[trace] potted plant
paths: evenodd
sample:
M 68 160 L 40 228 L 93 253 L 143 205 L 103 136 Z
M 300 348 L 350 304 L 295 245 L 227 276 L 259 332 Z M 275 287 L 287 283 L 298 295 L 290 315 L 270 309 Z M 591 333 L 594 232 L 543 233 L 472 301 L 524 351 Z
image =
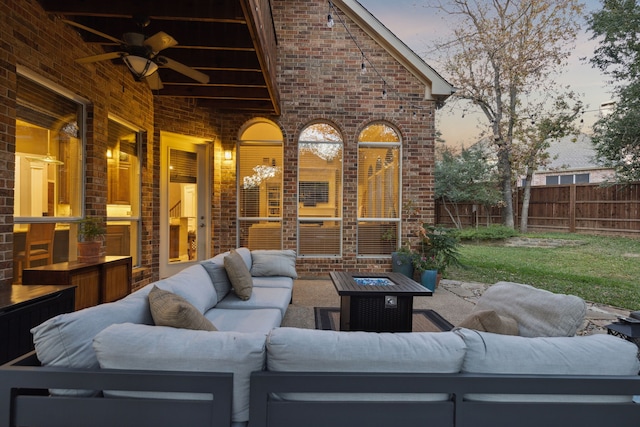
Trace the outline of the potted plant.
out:
M 391 253 L 392 261 L 392 271 L 395 272 L 401 273 L 410 278 L 412 278 L 414 273 L 414 263 L 413 261 L 414 255 L 412 251 L 408 245 L 402 245 L 398 250 Z
M 414 278 L 414 252 L 409 242 L 405 242 L 396 250 L 391 252 L 392 264 L 392 271 L 401 273 L 410 278 Z M 415 219 L 419 214 L 419 210 L 412 199 L 403 203 L 402 210 L 403 218 L 410 223 L 412 219 Z M 391 241 L 397 244 L 397 227 L 389 227 L 382 236 L 383 241 Z
M 419 248 L 419 255 L 425 259 L 433 268 L 437 270 L 440 277 L 444 274 L 449 266 L 460 266 L 461 264 L 459 259 L 460 255 L 459 250 L 460 245 L 458 239 L 454 234 L 455 230 L 447 228 L 424 223 L 421 229 L 421 240 Z
M 421 283 L 425 287 L 434 292 L 437 284 L 438 272 L 436 260 L 433 256 L 423 253 L 420 251 L 415 251 L 413 255 L 413 265 L 415 269 L 416 275 L 415 279 Z
M 104 237 L 106 231 L 104 227 L 102 218 L 94 217 L 86 217 L 78 222 L 78 262 L 89 263 L 98 261 L 100 255 L 100 251 Z

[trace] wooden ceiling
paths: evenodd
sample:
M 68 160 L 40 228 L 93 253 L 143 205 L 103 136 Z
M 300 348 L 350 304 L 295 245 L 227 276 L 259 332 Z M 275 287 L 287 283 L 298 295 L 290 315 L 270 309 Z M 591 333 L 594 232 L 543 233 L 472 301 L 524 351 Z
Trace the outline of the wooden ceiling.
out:
M 161 30 L 170 35 L 179 43 L 175 46 L 162 50 L 162 55 L 209 75 L 209 83 L 202 84 L 168 68 L 160 68 L 158 72 L 164 87 L 154 92 L 157 96 L 196 98 L 199 105 L 222 110 L 249 111 L 280 114 L 280 100 L 276 83 L 276 38 L 269 1 L 259 0 L 105 0 L 101 1 L 85 0 L 38 0 L 47 12 L 94 29 L 118 39 L 126 32 L 140 31 L 133 16 L 148 16 L 151 22 L 143 31 L 147 38 Z M 87 44 L 100 46 L 106 53 L 121 50 L 121 46 L 114 42 L 87 31 L 72 27 L 79 32 Z M 124 66 L 121 58 L 116 58 L 112 63 Z

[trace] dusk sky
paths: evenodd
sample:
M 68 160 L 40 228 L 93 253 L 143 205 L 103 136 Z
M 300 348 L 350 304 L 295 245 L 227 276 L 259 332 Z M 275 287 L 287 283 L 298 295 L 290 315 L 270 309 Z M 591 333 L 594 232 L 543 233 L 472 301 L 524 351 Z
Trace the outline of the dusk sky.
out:
M 451 21 L 441 14 L 433 7 L 438 0 L 357 0 L 391 31 L 444 77 L 449 78 L 436 60 L 437 52 L 434 51 L 434 41 L 446 39 L 450 35 Z M 586 27 L 586 22 L 582 20 L 580 33 L 575 48 L 565 72 L 554 80 L 563 85 L 570 85 L 573 90 L 582 95 L 581 98 L 586 106 L 583 116 L 582 132 L 591 133 L 591 126 L 598 117 L 598 109 L 601 104 L 612 100 L 606 81 L 606 77 L 581 58 L 592 56 L 597 42 L 591 39 Z M 482 129 L 486 128 L 485 121 L 479 129 L 479 119 L 485 117 L 478 113 L 465 112 L 463 119 L 463 106 L 449 102 L 437 115 L 437 127 L 442 133 L 447 144 L 455 146 L 463 145 L 467 147 L 476 141 Z M 587 12 L 599 10 L 601 6 L 600 0 L 589 0 L 585 2 Z

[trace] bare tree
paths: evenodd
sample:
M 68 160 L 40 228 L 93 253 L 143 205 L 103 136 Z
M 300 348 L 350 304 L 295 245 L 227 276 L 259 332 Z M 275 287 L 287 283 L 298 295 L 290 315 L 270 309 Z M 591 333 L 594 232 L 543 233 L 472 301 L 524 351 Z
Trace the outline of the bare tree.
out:
M 520 221 L 520 232 L 526 233 L 528 228 L 528 216 L 533 175 L 539 168 L 547 164 L 551 160 L 547 151 L 550 146 L 550 142 L 571 134 L 578 136 L 579 130 L 575 125 L 575 120 L 582 110 L 582 102 L 576 99 L 575 93 L 569 92 L 555 95 L 555 99 L 550 105 L 543 99 L 537 104 L 530 105 L 529 120 L 519 121 L 516 132 L 516 142 L 514 146 L 519 146 L 514 151 L 514 164 L 519 165 L 517 171 L 525 177 L 524 191 Z
M 544 90 L 546 83 L 552 80 L 552 75 L 565 64 L 573 46 L 579 29 L 578 16 L 582 13 L 583 5 L 577 0 L 567 0 L 560 2 L 553 0 L 449 0 L 440 4 L 440 9 L 455 19 L 454 39 L 440 45 L 445 56 L 444 66 L 452 82 L 458 89 L 453 98 L 465 100 L 481 110 L 486 119 L 493 146 L 497 155 L 497 165 L 504 206 L 503 213 L 503 224 L 514 228 L 513 186 L 515 181 L 513 152 L 514 136 L 518 123 L 523 117 L 528 97 Z

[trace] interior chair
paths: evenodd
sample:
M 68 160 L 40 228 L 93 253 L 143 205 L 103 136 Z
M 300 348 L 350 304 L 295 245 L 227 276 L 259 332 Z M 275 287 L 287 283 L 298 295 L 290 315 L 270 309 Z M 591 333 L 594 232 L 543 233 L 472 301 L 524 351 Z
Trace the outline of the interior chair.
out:
M 22 273 L 23 269 L 32 267 L 34 261 L 46 260 L 46 263 L 41 262 L 37 264 L 51 264 L 53 260 L 53 245 L 55 230 L 55 223 L 34 223 L 29 225 L 26 233 L 24 250 L 18 252 L 14 254 L 14 270 L 18 276 L 18 282 L 22 282 Z

